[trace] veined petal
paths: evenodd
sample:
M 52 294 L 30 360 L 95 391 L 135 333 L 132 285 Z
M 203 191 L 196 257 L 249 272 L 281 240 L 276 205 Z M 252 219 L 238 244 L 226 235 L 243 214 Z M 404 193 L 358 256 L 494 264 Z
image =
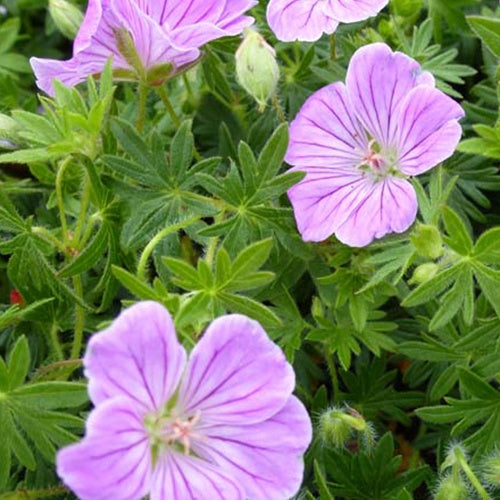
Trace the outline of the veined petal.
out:
M 399 166 L 406 175 L 417 175 L 430 169 L 451 156 L 456 149 L 462 133 L 458 120 L 464 117 L 465 113 L 458 103 L 437 89 L 421 86 L 411 91 L 401 106 L 395 118 L 397 130 L 395 140 L 396 148 L 399 154 Z
M 360 124 L 352 111 L 347 98 L 346 89 L 344 83 L 334 83 L 319 90 L 309 97 L 290 126 L 290 141 L 285 160 L 292 165 L 301 166 L 325 166 L 333 168 L 337 166 L 347 167 L 359 164 L 368 147 L 368 140 Z
M 76 54 L 87 47 L 90 44 L 92 37 L 95 33 L 100 23 L 103 9 L 107 9 L 110 0 L 89 0 L 83 21 L 75 38 L 73 48 L 73 53 Z
M 173 452 L 169 452 L 160 456 L 154 470 L 150 495 L 150 500 L 199 500 L 203 499 L 218 500 L 244 500 L 245 497 L 242 490 L 238 484 L 227 476 L 221 469 L 197 458 Z
M 267 20 L 270 27 L 278 39 L 284 41 L 302 40 L 303 41 L 316 41 L 325 33 L 330 34 L 334 32 L 338 26 L 338 22 L 328 15 L 325 11 L 326 4 L 325 0 L 270 0 L 267 9 Z
M 358 194 L 357 198 L 359 202 L 350 206 L 350 212 L 344 223 L 337 228 L 335 234 L 340 241 L 354 247 L 362 247 L 368 245 L 375 238 L 380 238 L 391 232 L 401 233 L 408 229 L 414 221 L 417 213 L 418 207 L 415 190 L 407 180 L 391 177 L 374 183 L 368 180 L 357 187 Z
M 278 412 L 285 404 L 294 388 L 295 382 L 294 372 L 280 348 L 271 341 L 259 323 L 241 315 L 229 315 L 218 318 L 212 323 L 191 353 L 186 372 L 179 393 L 179 409 L 187 414 L 200 411 L 202 423 L 250 424 L 263 421 Z
M 370 134 L 381 146 L 391 147 L 396 129 L 395 114 L 410 91 L 418 85 L 433 85 L 433 78 L 426 72 L 422 72 L 420 65 L 413 59 L 399 52 L 394 52 L 384 43 L 375 43 L 363 47 L 357 50 L 350 62 L 346 78 L 347 92 L 355 114 Z
M 113 0 L 112 9 L 118 22 L 115 24 L 114 29 L 122 27 L 129 31 L 133 39 L 135 47 L 144 67 L 149 68 L 162 63 L 170 63 L 175 66 L 181 66 L 199 58 L 199 52 L 196 48 L 188 49 L 177 46 L 170 37 L 168 33 L 157 23 L 152 19 L 144 14 L 135 3 L 128 0 Z
M 195 442 L 193 447 L 199 455 L 208 457 L 245 489 L 246 497 L 254 500 L 289 499 L 296 494 L 302 482 L 304 466 L 302 456 L 309 445 L 312 437 L 312 427 L 307 411 L 296 397 L 291 396 L 282 410 L 266 421 L 252 425 L 226 426 L 212 426 L 200 430 L 205 439 Z
M 376 15 L 389 3 L 389 0 L 350 0 L 346 2 L 345 0 L 328 0 L 328 6 L 324 9 L 330 16 L 340 22 L 347 23 L 357 22 Z
M 36 77 L 36 83 L 39 89 L 50 95 L 53 95 L 53 80 L 56 79 L 68 86 L 74 86 L 86 80 L 87 76 L 101 72 L 103 68 L 101 61 L 95 62 L 88 62 L 82 66 L 74 59 L 63 61 L 50 59 L 36 58 L 32 57 L 30 62 Z
M 62 449 L 57 456 L 57 472 L 65 484 L 82 500 L 135 500 L 146 495 L 150 488 L 151 454 L 147 435 L 142 424 L 142 420 L 132 400 L 116 398 L 107 401 L 92 411 L 87 424 L 87 434 L 83 441 Z
M 164 307 L 154 302 L 141 302 L 126 310 L 105 330 L 95 335 L 90 339 L 84 361 L 85 373 L 89 380 L 89 393 L 93 402 L 97 405 L 110 398 L 121 396 L 131 399 L 144 412 L 160 409 L 175 392 L 185 365 L 186 355 L 184 348 L 178 343 L 172 319 Z
M 350 214 L 352 207 L 357 205 L 362 199 L 362 187 L 366 182 L 361 171 L 352 168 L 308 167 L 297 167 L 293 169 L 307 172 L 306 178 L 288 190 L 288 196 L 291 202 L 299 231 L 304 241 L 310 241 L 319 242 L 325 240 L 335 232 Z

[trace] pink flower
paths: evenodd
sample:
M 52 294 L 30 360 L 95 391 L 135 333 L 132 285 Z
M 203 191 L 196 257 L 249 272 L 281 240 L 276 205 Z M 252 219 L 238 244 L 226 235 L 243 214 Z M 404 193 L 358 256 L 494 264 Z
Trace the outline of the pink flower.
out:
M 100 74 L 109 58 L 113 56 L 113 68 L 117 77 L 125 80 L 150 79 L 154 83 L 177 74 L 200 57 L 200 47 L 210 41 L 223 36 L 238 34 L 253 22 L 252 18 L 242 14 L 256 4 L 255 0 L 89 0 L 85 17 L 74 43 L 73 57 L 67 61 L 33 58 L 31 62 L 40 89 L 52 94 L 52 80 L 56 78 L 69 86 L 73 86 L 85 80 L 89 75 Z
M 361 247 L 391 232 L 401 233 L 408 229 L 415 219 L 417 212 L 416 192 L 407 178 L 427 171 L 452 155 L 461 137 L 461 129 L 458 120 L 464 116 L 464 110 L 453 100 L 435 88 L 432 74 L 422 71 L 418 63 L 400 52 L 392 52 L 387 45 L 378 43 L 361 47 L 351 59 L 345 83 L 334 83 L 313 94 L 302 107 L 290 128 L 290 142 L 285 161 L 295 166 L 292 170 L 306 171 L 306 177 L 288 191 L 300 233 L 305 241 L 321 241 L 335 234 L 339 240 L 351 246 Z
M 270 0 L 267 11 L 268 24 L 280 40 L 285 41 L 301 40 L 306 41 L 316 41 L 325 33 L 330 34 L 334 32 L 340 22 L 347 23 L 357 22 L 376 15 L 388 4 L 388 0 Z
M 311 424 L 305 408 L 292 393 L 295 384 L 293 371 L 279 348 L 273 344 L 258 323 L 240 315 L 223 316 L 213 322 L 191 353 L 187 362 L 185 349 L 178 343 L 171 317 L 161 305 L 153 302 L 141 302 L 122 313 L 109 328 L 91 337 L 84 361 L 90 396 L 96 407 L 89 416 L 84 440 L 61 450 L 57 457 L 57 470 L 64 483 L 83 500 L 137 500 L 148 494 L 152 500 L 236 499 L 284 499 L 293 496 L 300 487 L 303 471 L 302 456 L 311 441 Z

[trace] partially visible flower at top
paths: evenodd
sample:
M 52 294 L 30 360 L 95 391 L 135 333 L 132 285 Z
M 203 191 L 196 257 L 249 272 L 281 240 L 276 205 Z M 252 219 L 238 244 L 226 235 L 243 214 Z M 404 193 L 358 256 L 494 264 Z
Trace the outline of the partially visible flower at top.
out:
M 154 302 L 143 302 L 133 306 L 120 315 L 109 328 L 93 336 L 84 359 L 85 373 L 89 380 L 89 394 L 96 407 L 89 416 L 84 441 L 64 448 L 57 455 L 57 472 L 64 482 L 81 500 L 135 500 L 148 494 L 151 500 L 251 499 L 272 500 L 291 498 L 301 486 L 303 471 L 303 454 L 311 440 L 311 423 L 305 408 L 292 393 L 295 383 L 293 370 L 280 349 L 270 341 L 266 333 L 257 322 L 240 315 L 223 316 L 212 323 L 186 361 L 186 352 L 178 342 L 170 315 L 162 306 Z
M 408 229 L 415 219 L 418 207 L 415 190 L 407 178 L 427 171 L 452 155 L 461 137 L 461 127 L 457 121 L 465 115 L 460 105 L 435 87 L 433 75 L 422 71 L 418 63 L 401 52 L 393 52 L 386 44 L 376 43 L 359 48 L 350 61 L 345 84 L 339 82 L 327 86 L 313 94 L 305 103 L 290 127 L 290 142 L 285 161 L 294 166 L 293 171 L 306 171 L 306 177 L 288 191 L 300 233 L 305 241 L 323 241 L 334 233 L 339 240 L 351 246 L 361 247 L 391 232 L 401 233 Z
M 331 34 L 336 30 L 339 23 L 351 23 L 361 21 L 376 15 L 388 4 L 389 0 L 270 0 L 267 10 L 267 21 L 277 38 L 283 41 L 299 40 L 304 41 L 317 41 L 324 33 Z
M 32 58 L 31 63 L 35 73 L 38 87 L 49 94 L 53 93 L 52 80 L 56 78 L 71 87 L 83 81 L 90 75 L 100 75 L 109 57 L 113 56 L 113 68 L 117 78 L 125 80 L 145 80 L 152 84 L 160 83 L 178 73 L 200 58 L 200 47 L 210 41 L 224 36 L 240 34 L 254 20 L 243 14 L 256 4 L 257 0 L 192 0 L 188 2 L 183 0 L 89 0 L 85 17 L 74 43 L 72 59 L 66 61 Z

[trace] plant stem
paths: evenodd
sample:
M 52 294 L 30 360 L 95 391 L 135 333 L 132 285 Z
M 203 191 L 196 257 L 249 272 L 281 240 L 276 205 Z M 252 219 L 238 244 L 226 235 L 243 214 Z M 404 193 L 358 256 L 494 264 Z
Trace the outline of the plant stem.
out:
M 470 467 L 461 449 L 457 447 L 455 450 L 455 455 L 459 464 L 466 475 L 470 482 L 479 494 L 483 500 L 491 500 L 491 498 L 474 473 Z
M 51 244 L 56 248 L 62 252 L 66 252 L 66 248 L 63 243 L 58 240 L 49 230 L 41 226 L 32 226 L 32 233 L 37 235 L 37 236 Z
M 165 89 L 162 85 L 156 88 L 156 89 L 159 96 L 165 108 L 170 116 L 175 127 L 178 128 L 180 127 L 181 123 L 180 119 L 176 113 L 172 105 Z
M 69 239 L 68 230 L 65 212 L 64 208 L 63 189 L 63 180 L 65 171 L 67 167 L 72 160 L 72 156 L 68 156 L 59 166 L 56 178 L 56 193 L 58 209 L 60 218 L 63 235 L 64 247 L 66 248 L 69 244 Z
M 82 233 L 90 200 L 91 188 L 91 183 L 88 174 L 85 172 L 84 186 L 79 215 L 73 237 L 74 244 L 79 250 L 80 237 Z
M 38 369 L 33 378 L 34 381 L 42 377 L 46 374 L 54 370 L 61 368 L 75 366 L 73 367 L 78 367 L 83 365 L 82 359 L 69 359 L 55 362 L 45 366 L 43 366 L 39 369 Z
M 325 353 L 325 357 L 327 365 L 330 375 L 332 386 L 332 400 L 334 403 L 337 401 L 339 393 L 339 386 L 337 372 L 334 360 L 333 355 L 328 347 L 324 345 Z
M 64 355 L 58 336 L 58 327 L 57 323 L 53 323 L 53 324 L 50 331 L 50 336 L 53 349 L 55 354 L 58 361 L 60 361 L 64 360 Z
M 275 92 L 271 98 L 272 103 L 276 111 L 280 123 L 285 123 L 286 121 L 286 117 L 283 109 L 279 101 L 277 94 Z
M 146 84 L 139 82 L 138 92 L 139 104 L 138 113 L 137 128 L 138 132 L 142 132 L 144 127 L 145 118 L 146 112 L 147 99 L 149 88 Z
M 75 320 L 74 335 L 70 358 L 74 359 L 79 357 L 82 345 L 85 320 L 85 313 L 84 309 L 78 302 L 75 306 Z M 83 301 L 83 291 L 82 280 L 80 274 L 72 277 L 73 287 L 76 295 Z
M 335 34 L 331 34 L 329 38 L 329 45 L 330 57 L 332 61 L 335 61 L 337 57 L 336 54 L 336 43 Z
M 165 228 L 156 234 L 144 249 L 140 257 L 137 269 L 137 277 L 140 279 L 145 281 L 145 274 L 148 260 L 156 246 L 167 236 L 195 223 L 201 219 L 201 215 L 197 215 L 182 221 L 176 224 L 171 225 Z

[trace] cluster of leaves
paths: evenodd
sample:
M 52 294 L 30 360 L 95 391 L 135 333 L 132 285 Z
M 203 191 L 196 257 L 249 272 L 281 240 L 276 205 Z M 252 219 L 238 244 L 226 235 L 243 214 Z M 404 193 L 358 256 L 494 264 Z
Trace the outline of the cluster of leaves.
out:
M 139 109 L 133 84 L 114 86 L 110 67 L 77 90 L 56 84 L 54 98 L 39 97 L 39 109 L 30 77 L 25 77 L 27 54 L 66 56 L 68 48 L 37 0 L 4 1 L 10 14 L 0 25 L 0 146 L 6 150 L 0 157 L 0 496 L 20 489 L 35 497 L 63 493 L 53 469 L 54 452 L 82 432 L 82 418 L 89 407 L 79 363 L 87 337 L 110 322 L 121 308 L 140 298 L 164 303 L 176 320 L 176 329 L 189 349 L 212 319 L 227 312 L 239 312 L 259 320 L 295 366 L 298 393 L 314 420 L 330 407 L 344 405 L 367 421 L 378 438 L 368 443 L 351 439 L 338 449 L 322 437 L 319 426 L 308 454 L 302 495 L 306 498 L 398 499 L 425 498 L 433 491 L 443 461 L 440 450 L 451 440 L 462 440 L 474 467 L 497 449 L 500 441 L 500 239 L 498 207 L 500 142 L 498 115 L 500 12 L 497 2 L 392 0 L 378 19 L 339 28 L 334 37 L 311 44 L 277 44 L 264 24 L 265 1 L 252 12 L 276 51 L 282 74 L 275 103 L 262 114 L 234 79 L 234 53 L 239 40 L 227 39 L 210 44 L 201 65 L 166 85 L 180 123 L 167 115 L 165 105 L 150 94 L 143 131 L 136 126 Z M 414 183 L 419 199 L 419 221 L 405 234 L 388 237 L 363 249 L 351 249 L 332 239 L 320 244 L 305 244 L 298 235 L 286 193 L 304 174 L 287 172 L 283 161 L 288 143 L 288 129 L 282 117 L 291 120 L 308 95 L 320 87 L 343 77 L 350 57 L 359 46 L 381 40 L 410 55 L 435 75 L 438 87 L 463 102 L 467 113 L 461 152 Z M 43 38 L 44 48 L 32 49 Z

